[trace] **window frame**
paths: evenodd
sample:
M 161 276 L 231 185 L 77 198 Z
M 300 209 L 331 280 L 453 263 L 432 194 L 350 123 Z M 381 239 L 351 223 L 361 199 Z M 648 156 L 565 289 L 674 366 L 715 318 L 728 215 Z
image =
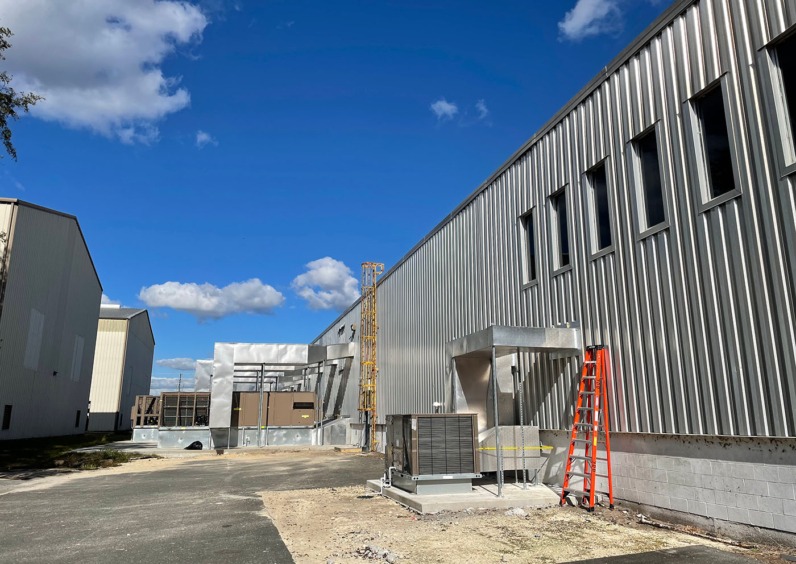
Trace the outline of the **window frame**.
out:
M 795 132 L 796 116 L 790 116 L 784 84 L 778 60 L 777 49 L 782 43 L 788 40 L 796 40 L 796 24 L 789 29 L 773 38 L 759 49 L 757 54 L 760 81 L 766 110 L 766 122 L 769 130 L 768 135 L 772 150 L 775 154 L 779 177 L 784 178 L 796 173 L 796 136 Z
M 610 161 L 610 157 L 606 156 L 596 162 L 581 175 L 581 185 L 586 196 L 589 213 L 587 217 L 587 229 L 590 252 L 590 259 L 594 260 L 616 251 L 616 222 L 611 211 L 611 206 L 613 199 L 613 192 L 611 179 L 613 172 Z M 612 242 L 606 247 L 598 248 L 599 242 L 598 210 L 592 178 L 595 171 L 602 166 L 604 167 L 606 184 L 606 195 L 608 202 L 608 210 L 609 230 Z
M 519 249 L 520 255 L 522 283 L 522 290 L 538 285 L 540 276 L 539 245 L 539 235 L 537 206 L 533 206 L 517 218 L 520 244 Z M 533 222 L 533 235 L 535 250 L 535 277 L 531 278 L 529 271 L 531 260 L 528 243 L 529 239 L 529 235 L 527 223 L 530 218 Z
M 740 130 L 735 113 L 727 110 L 732 107 L 727 82 L 728 72 L 723 72 L 719 78 L 707 84 L 683 102 L 686 127 L 686 137 L 690 148 L 689 169 L 691 173 L 691 181 L 696 184 L 697 189 L 692 191 L 698 199 L 696 203 L 698 213 L 702 213 L 736 198 L 743 194 L 743 184 L 739 166 L 740 161 L 739 148 L 739 140 L 744 133 Z M 704 95 L 715 88 L 720 88 L 729 143 L 733 177 L 735 188 L 714 198 L 711 194 L 711 184 L 709 166 L 701 132 L 701 122 L 696 105 Z
M 548 195 L 548 204 L 550 221 L 552 235 L 550 247 L 552 252 L 550 253 L 551 271 L 553 277 L 572 270 L 574 255 L 573 250 L 572 223 L 571 219 L 572 215 L 572 207 L 568 196 L 569 192 L 569 184 L 566 184 Z M 560 265 L 561 259 L 560 236 L 560 227 L 558 213 L 555 202 L 562 195 L 567 206 L 567 211 L 568 221 L 565 227 L 567 232 L 569 252 L 569 263 L 566 265 Z
M 634 225 L 638 240 L 642 239 L 670 228 L 670 197 L 667 180 L 661 141 L 661 129 L 660 120 L 656 120 L 652 125 L 641 131 L 627 142 L 626 154 L 628 162 L 628 169 L 632 180 L 631 199 L 634 211 Z M 638 142 L 648 135 L 655 135 L 658 158 L 659 173 L 661 184 L 661 194 L 663 203 L 664 221 L 651 226 L 647 225 L 646 193 L 641 158 L 638 149 Z

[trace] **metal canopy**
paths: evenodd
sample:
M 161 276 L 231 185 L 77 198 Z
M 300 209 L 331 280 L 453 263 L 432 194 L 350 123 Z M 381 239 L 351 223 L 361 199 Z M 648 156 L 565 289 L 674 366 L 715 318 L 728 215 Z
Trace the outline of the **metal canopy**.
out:
M 500 425 L 499 390 L 504 387 L 498 382 L 506 377 L 506 369 L 500 370 L 499 358 L 526 353 L 551 353 L 562 356 L 580 356 L 582 349 L 581 329 L 571 326 L 549 328 L 515 327 L 494 325 L 449 342 L 444 346 L 447 363 L 446 388 L 449 392 L 445 399 L 446 412 L 474 412 L 488 421 L 491 412 L 495 430 L 495 445 L 497 460 L 498 496 L 502 496 L 503 482 L 503 454 L 500 441 Z M 487 400 L 491 392 L 492 402 Z M 514 382 L 512 374 L 511 379 L 513 387 Z
M 489 358 L 492 354 L 492 347 L 495 346 L 495 355 L 499 357 L 516 354 L 517 352 L 558 353 L 573 355 L 579 355 L 582 349 L 582 342 L 580 329 L 575 327 L 547 328 L 525 327 L 516 327 L 493 325 L 485 329 L 470 334 L 449 342 L 445 346 L 447 358 L 474 357 Z

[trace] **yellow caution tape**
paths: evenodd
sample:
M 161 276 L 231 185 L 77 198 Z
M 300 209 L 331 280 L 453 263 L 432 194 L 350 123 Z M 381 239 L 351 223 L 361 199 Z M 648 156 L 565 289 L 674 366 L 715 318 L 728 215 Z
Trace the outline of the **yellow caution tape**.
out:
M 526 450 L 552 450 L 555 448 L 552 446 L 543 445 L 541 446 L 527 446 L 523 448 Z M 501 450 L 515 451 L 524 449 L 521 447 L 501 447 L 500 451 Z M 498 449 L 495 447 L 479 447 L 478 450 L 485 451 L 494 451 Z

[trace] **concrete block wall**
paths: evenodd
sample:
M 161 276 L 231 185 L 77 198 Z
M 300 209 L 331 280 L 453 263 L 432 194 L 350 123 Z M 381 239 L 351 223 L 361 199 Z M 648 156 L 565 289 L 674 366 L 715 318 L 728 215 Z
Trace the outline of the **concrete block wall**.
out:
M 616 433 L 611 436 L 614 498 L 707 519 L 719 529 L 726 523 L 738 524 L 796 534 L 796 439 L 779 439 L 744 437 L 713 437 Z M 549 455 L 543 478 L 545 483 L 561 485 L 570 433 L 561 431 L 542 431 L 542 443 L 555 447 Z

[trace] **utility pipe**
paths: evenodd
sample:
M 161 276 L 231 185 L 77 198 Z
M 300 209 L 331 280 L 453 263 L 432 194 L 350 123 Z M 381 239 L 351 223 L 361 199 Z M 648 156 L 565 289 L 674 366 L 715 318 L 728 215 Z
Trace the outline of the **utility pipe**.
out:
M 503 482 L 503 455 L 501 447 L 499 423 L 498 394 L 496 355 L 496 347 L 492 344 L 491 351 L 492 377 L 493 405 L 495 432 L 495 440 L 497 459 L 498 496 L 502 498 Z
M 264 365 L 261 365 L 261 368 L 258 374 L 259 402 L 258 416 L 257 431 L 257 446 L 262 448 L 262 441 L 261 437 L 262 429 L 262 416 L 264 393 Z
M 518 346 L 517 353 L 518 357 L 517 364 L 519 373 L 518 377 L 520 393 L 519 398 L 519 417 L 521 429 L 522 459 L 523 490 L 527 490 L 527 479 L 526 450 L 525 434 L 524 415 L 524 405 L 525 385 L 524 386 L 525 373 L 520 350 Z

